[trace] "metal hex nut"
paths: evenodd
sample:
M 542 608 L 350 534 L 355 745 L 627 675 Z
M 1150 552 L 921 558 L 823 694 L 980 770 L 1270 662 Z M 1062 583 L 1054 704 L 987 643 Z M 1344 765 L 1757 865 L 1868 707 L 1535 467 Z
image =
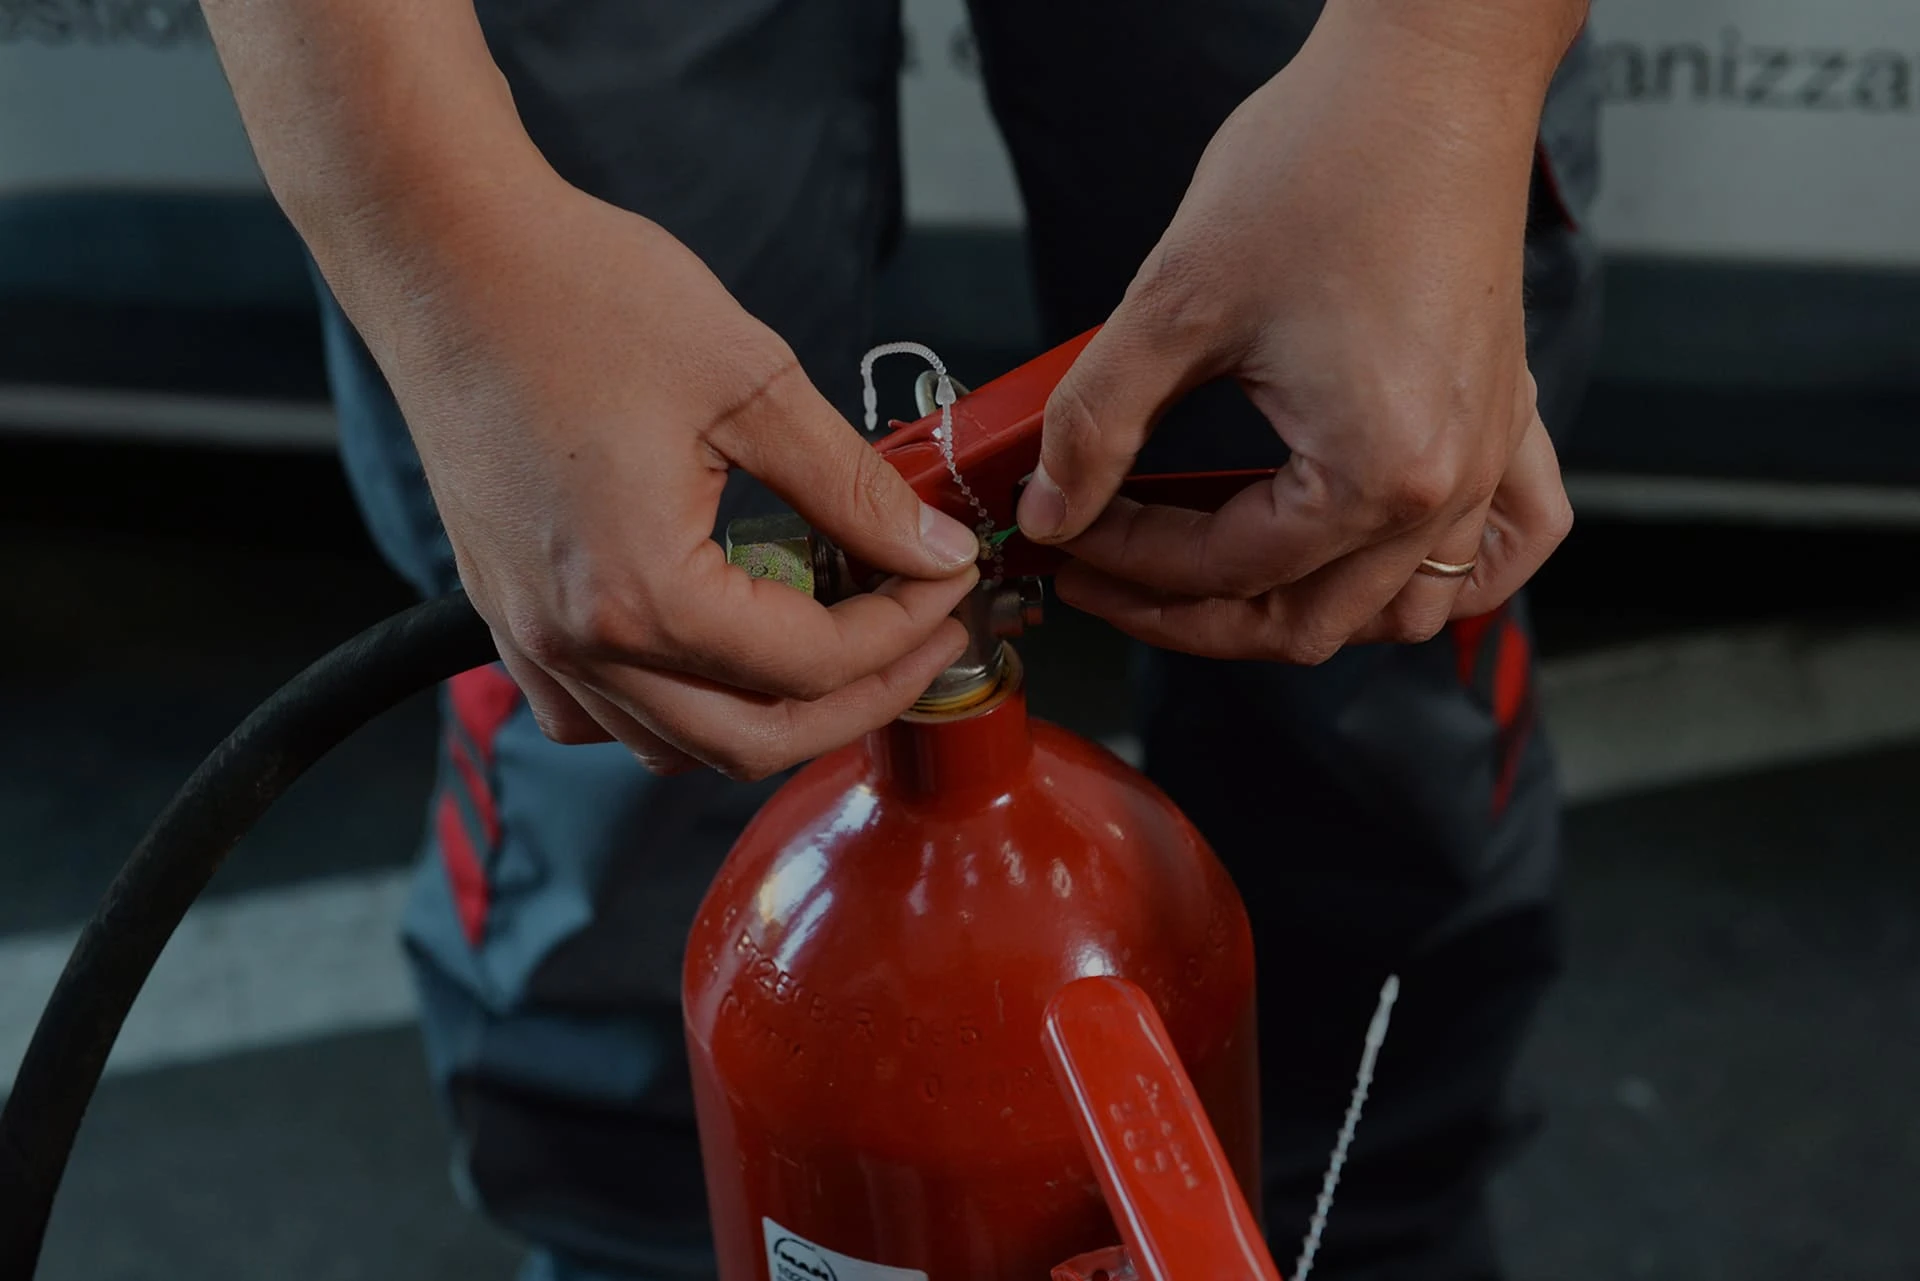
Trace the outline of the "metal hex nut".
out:
M 989 620 L 992 634 L 997 637 L 1014 638 L 1041 624 L 1045 616 L 1045 597 L 1041 580 L 1037 577 L 1024 577 L 1000 587 L 992 594 Z
M 753 577 L 781 582 L 811 596 L 815 593 L 816 580 L 810 527 L 795 513 L 782 513 L 773 515 L 745 517 L 729 522 L 725 534 L 725 548 L 728 562 L 745 570 Z

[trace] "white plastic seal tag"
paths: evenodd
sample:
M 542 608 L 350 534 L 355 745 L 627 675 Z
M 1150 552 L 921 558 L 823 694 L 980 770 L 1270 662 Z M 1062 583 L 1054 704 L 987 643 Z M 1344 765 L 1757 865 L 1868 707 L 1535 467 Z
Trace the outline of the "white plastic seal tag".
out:
M 924 1271 L 873 1263 L 839 1253 L 813 1243 L 763 1216 L 763 1227 L 770 1281 L 928 1281 Z

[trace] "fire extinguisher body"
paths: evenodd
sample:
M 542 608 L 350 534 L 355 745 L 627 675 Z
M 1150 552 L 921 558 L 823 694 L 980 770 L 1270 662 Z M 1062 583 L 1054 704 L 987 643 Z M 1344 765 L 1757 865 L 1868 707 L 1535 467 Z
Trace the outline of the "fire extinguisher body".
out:
M 808 766 L 774 797 L 739 840 L 711 889 L 690 935 L 684 993 L 694 1092 L 722 1281 L 785 1281 L 879 1264 L 856 1281 L 902 1280 L 886 1268 L 914 1269 L 934 1281 L 1034 1281 L 1061 1261 L 1116 1239 L 1098 1182 L 1042 1049 L 1042 1015 L 1057 990 L 1079 977 L 1111 974 L 1139 984 L 1157 1006 L 1243 1188 L 1257 1205 L 1258 1117 L 1252 947 L 1245 911 L 1229 878 L 1196 830 L 1148 780 L 1101 748 L 1027 716 L 1016 667 L 993 700 L 958 716 L 910 716 Z M 1182 1158 L 1146 1130 L 1138 1160 L 1175 1169 Z

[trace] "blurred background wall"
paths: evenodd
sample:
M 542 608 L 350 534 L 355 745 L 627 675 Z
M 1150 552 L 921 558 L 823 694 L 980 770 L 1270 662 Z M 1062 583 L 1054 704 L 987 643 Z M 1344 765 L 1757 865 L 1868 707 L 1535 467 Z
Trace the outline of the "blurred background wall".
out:
M 1920 10 L 1901 0 L 1599 0 L 1592 23 L 1608 91 L 1602 194 L 1591 221 L 1608 252 L 1609 328 L 1592 412 L 1607 428 L 1578 433 L 1573 468 L 1699 476 L 1887 481 L 1920 479 L 1920 449 L 1901 423 L 1917 383 L 1920 172 L 1911 160 L 1920 122 Z M 192 0 L 15 0 L 0 9 L 0 297 L 34 317 L 12 321 L 0 360 L 0 421 L 201 435 L 228 430 L 272 443 L 315 442 L 328 431 L 323 415 L 294 412 L 317 392 L 305 320 L 307 285 L 295 241 L 265 196 Z M 904 124 L 911 236 L 893 277 L 890 326 L 969 347 L 1018 352 L 1032 345 L 1018 252 L 1019 208 L 1009 168 L 981 97 L 961 0 L 908 0 Z M 113 387 L 274 401 L 284 413 L 178 415 L 178 406 L 73 402 L 55 388 Z M 1741 397 L 1737 413 L 1692 413 L 1706 393 Z M 1590 505 L 1626 502 L 1612 487 L 1592 486 Z M 1809 431 L 1810 395 L 1819 396 L 1820 431 Z M 121 312 L 105 331 L 89 309 Z

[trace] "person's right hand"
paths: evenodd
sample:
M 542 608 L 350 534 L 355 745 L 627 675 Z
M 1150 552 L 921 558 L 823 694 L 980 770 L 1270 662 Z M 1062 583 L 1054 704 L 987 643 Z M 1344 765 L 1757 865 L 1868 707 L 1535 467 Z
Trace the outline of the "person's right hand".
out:
M 813 387 L 783 340 L 747 314 L 689 251 L 655 224 L 589 197 L 548 174 L 526 180 L 480 215 L 454 220 L 382 260 L 326 272 L 386 374 L 414 436 L 465 586 L 545 733 L 561 742 L 620 740 L 657 772 L 703 763 L 737 778 L 759 778 L 849 741 L 900 714 L 965 647 L 964 628 L 948 616 L 977 579 L 975 536 L 961 523 L 928 507 Z M 883 589 L 830 607 L 730 566 L 711 534 L 728 470 L 747 470 L 850 553 L 898 576 Z

